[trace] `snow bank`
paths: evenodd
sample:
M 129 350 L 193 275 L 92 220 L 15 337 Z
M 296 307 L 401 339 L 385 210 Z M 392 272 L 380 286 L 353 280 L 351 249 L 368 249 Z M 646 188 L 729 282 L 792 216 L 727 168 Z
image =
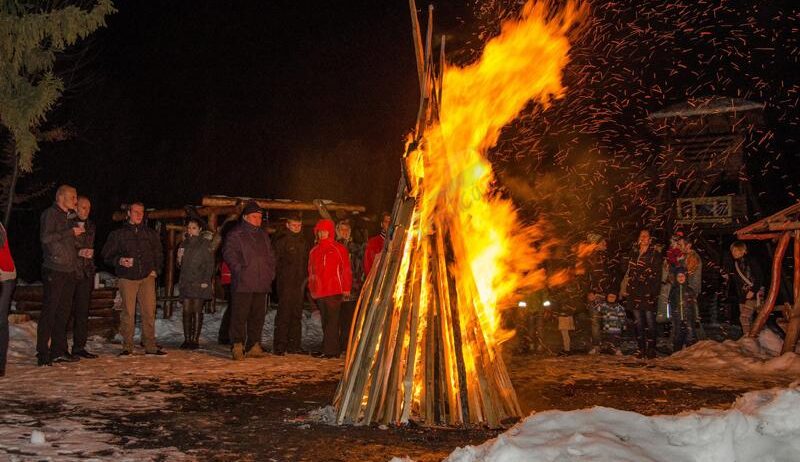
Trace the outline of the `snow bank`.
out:
M 648 417 L 635 413 L 600 407 L 577 411 L 550 411 L 532 415 L 505 433 L 479 446 L 469 446 L 457 449 L 447 458 L 445 462 L 507 462 L 523 460 L 529 462 L 583 461 L 718 462 L 746 461 L 797 462 L 800 457 L 800 387 L 747 393 L 737 401 L 729 411 L 705 410 L 673 416 L 660 416 Z
M 791 352 L 778 356 L 782 345 L 781 340 L 774 334 L 766 330 L 757 340 L 749 338 L 743 338 L 736 341 L 725 341 L 721 343 L 713 341 L 702 341 L 661 361 L 661 363 L 688 367 L 701 367 L 732 370 L 758 374 L 790 374 L 800 377 L 800 355 Z

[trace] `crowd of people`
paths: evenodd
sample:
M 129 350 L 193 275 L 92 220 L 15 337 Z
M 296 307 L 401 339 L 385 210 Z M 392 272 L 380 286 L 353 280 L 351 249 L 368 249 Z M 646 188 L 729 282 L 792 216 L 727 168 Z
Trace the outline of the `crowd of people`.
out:
M 323 336 L 321 349 L 311 354 L 323 358 L 336 358 L 346 349 L 355 308 L 363 282 L 384 246 L 392 216 L 385 212 L 381 217 L 381 231 L 366 242 L 355 242 L 351 222 L 323 219 L 315 224 L 313 246 L 306 241 L 301 216 L 290 216 L 272 237 L 265 228 L 262 210 L 254 200 L 242 204 L 240 217 L 230 217 L 219 229 L 238 219 L 225 235 L 208 230 L 201 217 L 190 215 L 176 256 L 180 272 L 178 287 L 181 299 L 184 340 L 180 349 L 199 349 L 206 302 L 215 297 L 215 278 L 219 270 L 229 304 L 220 325 L 219 342 L 230 345 L 233 360 L 265 356 L 261 341 L 269 295 L 278 300 L 272 355 L 309 354 L 302 347 L 302 312 L 308 293 L 321 314 Z M 655 357 L 659 325 L 668 320 L 673 351 L 681 350 L 703 336 L 697 303 L 701 290 L 703 262 L 689 238 L 678 231 L 666 247 L 654 244 L 649 230 L 643 229 L 623 265 L 624 273 L 615 279 L 609 272 L 606 240 L 593 232 L 584 242 L 589 251 L 578 257 L 578 276 L 549 295 L 546 290 L 530 295 L 516 323 L 522 351 L 543 351 L 545 320 L 555 318 L 564 354 L 571 352 L 571 332 L 576 330 L 575 313 L 582 310 L 589 314 L 592 352 L 622 354 L 621 339 L 626 330 L 635 330 L 638 357 Z M 58 188 L 54 203 L 41 214 L 43 305 L 38 321 L 36 346 L 38 366 L 96 358 L 96 354 L 87 350 L 89 308 L 95 276 L 95 223 L 90 219 L 91 201 L 66 184 Z M 144 204 L 129 204 L 124 225 L 110 233 L 99 256 L 115 273 L 121 301 L 119 332 L 122 338 L 121 356 L 133 355 L 137 305 L 141 316 L 141 345 L 146 355 L 166 355 L 165 349 L 157 343 L 155 329 L 157 281 L 165 259 L 158 231 L 146 225 Z M 725 275 L 733 277 L 739 301 L 740 325 L 747 334 L 766 292 L 763 273 L 741 240 L 730 245 L 733 266 Z M 8 316 L 17 275 L 5 229 L 0 224 L 0 376 L 4 375 L 8 343 Z M 72 332 L 72 349 L 68 345 L 69 325 Z
M 199 216 L 189 216 L 176 258 L 180 273 L 177 285 L 181 300 L 184 337 L 181 349 L 199 349 L 206 302 L 215 297 L 215 278 L 219 268 L 217 255 L 221 246 L 222 280 L 228 283 L 228 308 L 224 314 L 219 337 L 220 343 L 230 344 L 232 359 L 258 358 L 266 355 L 261 342 L 269 296 L 275 281 L 278 302 L 272 355 L 309 354 L 301 347 L 303 306 L 308 292 L 321 313 L 323 332 L 322 349 L 311 354 L 323 358 L 337 358 L 346 347 L 350 326 L 361 286 L 376 257 L 382 250 L 391 216 L 383 213 L 380 233 L 364 243 L 354 242 L 350 221 L 319 220 L 314 229 L 315 242 L 312 246 L 305 240 L 301 216 L 292 216 L 285 220 L 285 227 L 271 237 L 263 225 L 263 211 L 255 200 L 241 204 L 240 220 L 225 234 L 211 232 Z M 37 325 L 36 354 L 39 367 L 96 358 L 97 354 L 87 350 L 89 309 L 95 280 L 95 223 L 89 218 L 92 203 L 72 186 L 62 185 L 57 189 L 54 203 L 41 214 L 40 237 L 43 254 L 42 274 L 43 302 Z M 166 355 L 167 351 L 157 342 L 155 328 L 157 301 L 157 279 L 163 268 L 164 254 L 158 231 L 146 225 L 144 204 L 137 202 L 128 205 L 125 224 L 110 233 L 98 257 L 115 272 L 121 303 L 119 330 L 122 341 L 120 356 L 133 355 L 135 350 L 134 336 L 137 306 L 141 321 L 141 345 L 145 355 Z M 8 317 L 16 281 L 16 271 L 4 227 L 0 226 L 0 375 L 4 375 L 9 338 Z M 67 340 L 71 326 L 72 349 Z M 235 217 L 222 224 L 219 229 L 224 229 Z
M 571 350 L 571 332 L 576 330 L 575 314 L 581 311 L 588 314 L 591 346 L 589 353 L 603 352 L 621 354 L 622 334 L 629 329 L 636 341 L 635 354 L 640 357 L 654 358 L 659 333 L 667 331 L 659 326 L 668 325 L 672 351 L 679 351 L 705 336 L 700 318 L 698 299 L 701 295 L 703 263 L 690 238 L 680 231 L 671 237 L 667 246 L 655 244 L 648 229 L 642 229 L 631 253 L 624 256 L 621 275 L 610 274 L 606 239 L 595 233 L 588 234 L 584 247 L 588 249 L 583 257 L 578 256 L 578 274 L 564 286 L 553 289 L 552 294 L 540 291 L 522 303 L 517 320 L 521 352 L 535 351 L 541 352 L 547 349 L 544 339 L 547 319 L 553 319 L 561 337 L 561 354 L 569 354 Z M 724 269 L 723 278 L 732 278 L 739 302 L 739 322 L 744 336 L 750 332 L 752 321 L 762 303 L 766 289 L 763 274 L 757 262 L 748 256 L 746 243 L 736 240 L 730 247 L 732 266 Z M 782 331 L 773 318 L 770 327 L 780 335 Z

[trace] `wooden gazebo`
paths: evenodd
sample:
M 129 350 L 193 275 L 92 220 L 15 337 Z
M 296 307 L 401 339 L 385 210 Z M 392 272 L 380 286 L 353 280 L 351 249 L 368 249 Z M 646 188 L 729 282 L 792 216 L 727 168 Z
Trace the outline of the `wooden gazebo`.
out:
M 736 231 L 737 237 L 742 240 L 777 240 L 777 246 L 775 250 L 772 265 L 769 291 L 765 301 L 748 335 L 753 338 L 758 335 L 775 306 L 779 290 L 784 259 L 789 243 L 793 238 L 793 302 L 782 353 L 793 351 L 800 335 L 800 202 L 783 210 Z

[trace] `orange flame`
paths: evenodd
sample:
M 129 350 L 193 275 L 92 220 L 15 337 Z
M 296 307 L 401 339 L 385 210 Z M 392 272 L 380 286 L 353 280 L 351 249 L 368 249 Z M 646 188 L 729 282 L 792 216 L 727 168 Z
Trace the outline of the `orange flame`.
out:
M 524 7 L 520 20 L 503 24 L 500 35 L 488 42 L 480 60 L 466 67 L 447 67 L 444 72 L 442 98 L 438 124 L 427 128 L 425 140 L 408 158 L 408 168 L 422 186 L 415 190 L 419 200 L 419 223 L 430 228 L 438 222 L 450 231 L 454 255 L 452 269 L 458 293 L 459 310 L 475 310 L 487 344 L 495 345 L 511 337 L 501 331 L 499 312 L 519 290 L 540 288 L 545 282 L 545 275 L 540 266 L 546 256 L 544 249 L 536 249 L 533 244 L 543 239 L 541 228 L 521 225 L 514 205 L 494 190 L 495 177 L 485 152 L 496 143 L 502 128 L 514 119 L 532 99 L 546 106 L 551 99 L 563 96 L 565 90 L 561 83 L 562 71 L 569 59 L 569 31 L 587 12 L 586 8 L 571 2 L 557 14 L 551 16 L 549 4 L 528 2 Z

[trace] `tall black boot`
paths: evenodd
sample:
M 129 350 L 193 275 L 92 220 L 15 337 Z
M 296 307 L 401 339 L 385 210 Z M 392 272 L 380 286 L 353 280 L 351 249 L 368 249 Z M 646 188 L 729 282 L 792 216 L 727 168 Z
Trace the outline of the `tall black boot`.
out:
M 204 315 L 204 312 L 202 308 L 202 304 L 200 304 L 199 309 L 195 311 L 194 316 L 194 325 L 193 336 L 191 345 L 190 349 L 199 349 L 199 339 L 201 335 Z
M 184 300 L 182 312 L 182 320 L 184 335 L 184 342 L 180 345 L 180 349 L 188 349 L 191 343 L 193 337 L 192 330 L 193 318 L 192 309 L 192 305 L 190 300 Z

